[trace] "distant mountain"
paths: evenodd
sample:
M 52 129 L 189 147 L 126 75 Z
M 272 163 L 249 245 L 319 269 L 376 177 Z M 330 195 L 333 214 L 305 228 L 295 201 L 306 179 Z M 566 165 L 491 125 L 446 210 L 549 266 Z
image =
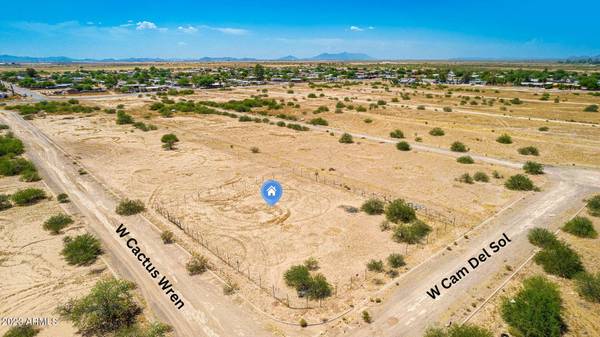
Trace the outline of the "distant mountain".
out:
M 600 64 L 600 55 L 595 55 L 597 56 L 577 56 L 571 57 L 561 62 L 566 63 L 570 63 L 591 64 Z
M 95 62 L 116 63 L 120 62 L 125 63 L 158 62 L 241 62 L 264 61 L 271 61 L 271 59 L 241 58 L 229 57 L 212 57 L 190 58 L 115 58 L 93 59 L 89 58 L 79 59 L 62 56 L 50 57 L 34 57 L 24 56 L 0 55 L 0 62 L 5 63 L 90 63 Z M 297 61 L 301 60 L 306 61 L 363 61 L 376 60 L 367 54 L 342 52 L 340 53 L 323 53 L 313 57 L 305 58 L 299 58 L 293 55 L 289 55 L 273 60 L 278 61 Z
M 333 53 L 335 54 L 327 53 L 323 53 L 313 57 L 309 60 L 330 61 L 362 61 L 375 60 L 374 58 L 368 55 L 360 53 L 354 53 L 343 52 L 339 53 Z

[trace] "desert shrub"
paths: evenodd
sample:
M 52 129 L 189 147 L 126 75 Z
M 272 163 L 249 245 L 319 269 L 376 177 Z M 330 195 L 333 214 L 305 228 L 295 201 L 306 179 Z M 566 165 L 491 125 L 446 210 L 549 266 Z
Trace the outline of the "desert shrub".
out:
M 539 163 L 531 161 L 527 161 L 523 166 L 523 170 L 527 173 L 529 174 L 536 175 L 544 174 L 543 165 Z
M 517 174 L 510 177 L 509 178 L 505 183 L 505 187 L 511 190 L 528 191 L 534 190 L 536 188 L 531 180 L 526 176 L 521 174 Z
M 397 138 L 399 139 L 404 138 L 404 135 L 402 131 L 398 129 L 394 130 L 395 131 L 390 132 L 390 137 L 393 138 Z
M 396 144 L 396 148 L 401 151 L 410 151 L 411 149 L 411 147 L 409 143 L 405 141 L 401 141 Z
M 388 265 L 392 268 L 398 268 L 403 266 L 406 265 L 403 255 L 396 253 L 391 253 L 387 258 Z
M 499 171 L 494 170 L 492 173 L 492 175 L 495 179 L 499 179 L 503 178 L 503 175 L 498 172 Z
M 313 257 L 310 257 L 304 261 L 304 265 L 310 270 L 315 270 L 319 269 L 319 264 L 317 259 Z
M 23 171 L 21 174 L 20 180 L 26 182 L 33 182 L 41 180 L 41 178 L 36 170 L 25 170 L 27 171 Z
M 443 110 L 445 112 L 452 112 L 452 108 L 450 107 L 444 107 Z
M 600 216 L 600 194 L 598 194 L 587 200 L 586 206 L 588 210 L 589 213 L 593 216 Z
M 316 125 L 321 125 L 325 126 L 329 125 L 327 120 L 324 119 L 320 117 L 312 119 L 309 122 L 309 124 Z
M 286 123 L 282 121 L 279 121 L 275 124 L 280 127 L 285 127 L 286 125 Z
M 35 188 L 28 188 L 26 189 L 20 190 L 11 195 L 11 199 L 15 204 L 19 206 L 30 205 L 35 203 L 46 198 L 46 194 L 44 190 L 39 189 Z
M 372 324 L 372 318 L 368 311 L 364 310 L 366 311 L 363 311 L 361 315 L 362 315 L 363 321 L 370 324 L 371 322 Z
M 433 136 L 444 136 L 445 134 L 444 130 L 438 127 L 435 127 L 429 131 L 429 134 Z
M 189 275 L 195 275 L 203 273 L 208 269 L 208 262 L 207 258 L 199 254 L 195 253 L 194 253 L 186 264 L 186 271 L 187 269 Z
M 577 216 L 564 224 L 562 230 L 573 235 L 584 238 L 597 238 L 597 233 L 591 220 L 585 217 Z
M 539 127 L 538 130 L 539 131 L 544 132 L 549 131 L 549 127 L 545 126 L 541 126 L 543 127 Z
M 527 279 L 523 281 L 523 288 L 516 294 L 514 298 L 503 298 L 501 306 L 501 313 L 502 317 L 510 327 L 518 331 L 520 335 L 534 337 L 559 337 L 565 331 L 566 327 L 562 317 L 562 302 L 559 290 L 557 286 L 545 278 L 540 276 L 536 276 Z
M 24 324 L 26 325 L 20 325 L 14 326 L 7 330 L 7 332 L 2 336 L 5 337 L 31 337 L 35 336 L 40 332 L 39 328 L 35 327 L 34 326 L 29 324 Z
M 7 176 L 12 176 L 20 174 L 24 174 L 24 173 L 29 171 L 34 173 L 36 170 L 35 166 L 29 161 L 23 158 L 19 157 L 12 157 L 12 154 L 0 158 L 0 175 Z
M 78 299 L 71 299 L 64 305 L 59 307 L 58 311 L 61 316 L 71 321 L 78 330 L 85 336 L 98 335 L 103 336 L 134 324 L 137 315 L 141 312 L 141 308 L 137 305 L 131 292 L 135 287 L 135 283 L 117 279 L 106 279 L 97 282 L 88 295 Z M 134 336 L 134 334 L 129 334 L 129 336 Z M 156 337 L 162 335 L 153 335 Z
M 62 229 L 72 223 L 73 223 L 73 219 L 68 215 L 62 213 L 49 217 L 44 223 L 43 228 L 50 231 L 53 234 L 59 234 Z
M 462 157 L 458 157 L 456 161 L 459 163 L 464 164 L 473 164 L 474 162 L 473 158 L 470 156 L 460 156 Z
M 481 182 L 489 182 L 489 177 L 485 172 L 479 171 L 473 175 L 473 179 L 476 181 Z
M 426 109 L 424 105 L 418 105 L 417 108 L 417 110 L 425 110 Z
M 419 220 L 416 220 L 409 224 L 402 224 L 396 227 L 393 234 L 393 239 L 398 242 L 404 242 L 410 244 L 415 244 L 420 242 L 432 230 L 430 226 Z
M 584 272 L 577 275 L 575 279 L 575 283 L 577 290 L 578 294 L 585 299 L 591 302 L 600 303 L 600 272 L 593 274 Z
M 0 194 L 0 211 L 8 209 L 12 207 L 12 203 L 10 201 L 10 196 L 5 194 Z
M 366 266 L 369 271 L 378 272 L 383 272 L 384 270 L 384 265 L 382 261 L 381 260 L 377 260 L 373 259 L 369 261 Z
M 370 215 L 374 215 L 383 214 L 385 206 L 383 201 L 380 200 L 375 198 L 371 198 L 363 203 L 361 207 L 361 210 Z
M 169 230 L 164 230 L 161 234 L 161 238 L 164 244 L 170 244 L 175 242 L 175 236 L 173 232 Z
M 133 124 L 134 122 L 134 120 L 132 116 L 128 114 L 121 110 L 117 112 L 117 116 L 116 123 L 119 125 L 129 124 Z
M 593 104 L 585 107 L 584 110 L 586 112 L 598 112 L 599 110 L 599 106 L 595 104 Z
M 514 98 L 510 100 L 511 103 L 517 105 L 522 104 L 522 101 L 518 98 Z
M 303 318 L 301 318 L 299 322 L 299 325 L 304 328 L 305 327 L 309 326 L 308 325 L 307 321 Z
M 320 106 L 314 111 L 312 112 L 315 114 L 320 114 L 318 113 L 328 112 L 329 110 L 327 106 Z
M 536 147 L 532 146 L 526 146 L 528 147 L 523 147 L 518 149 L 518 153 L 522 155 L 528 155 L 539 156 L 539 151 Z
M 543 267 L 544 271 L 550 274 L 570 279 L 580 272 L 584 271 L 584 269 L 580 258 L 578 254 L 566 244 L 562 242 L 558 242 L 543 249 L 535 255 L 534 260 L 535 262 Z
M 357 112 L 366 112 L 367 110 L 367 108 L 363 106 L 359 105 L 356 109 Z
M 474 182 L 474 180 L 472 176 L 468 173 L 465 173 L 463 174 L 457 178 L 457 181 L 468 184 L 473 184 Z
M 65 258 L 68 264 L 75 265 L 87 265 L 93 263 L 102 252 L 100 241 L 91 234 L 83 234 L 73 238 L 65 237 L 63 249 L 61 253 Z
M 331 286 L 327 281 L 325 276 L 321 274 L 317 274 L 311 278 L 309 287 L 308 292 L 308 297 L 312 299 L 322 299 L 331 296 L 332 291 Z
M 530 243 L 541 248 L 546 248 L 554 245 L 559 243 L 558 239 L 557 239 L 555 234 L 544 228 L 537 227 L 532 229 L 528 232 L 528 239 Z
M 161 142 L 163 143 L 162 147 L 167 150 L 171 150 L 174 149 L 174 145 L 179 141 L 178 137 L 174 134 L 170 133 L 171 134 L 166 134 L 161 137 Z
M 297 265 L 290 267 L 284 274 L 284 279 L 287 286 L 295 288 L 298 292 L 305 291 L 309 289 L 311 280 L 311 276 L 308 268 L 304 265 Z
M 450 150 L 454 152 L 468 152 L 469 150 L 466 145 L 461 142 L 457 141 L 455 142 L 453 142 L 450 147 Z
M 416 214 L 415 210 L 402 199 L 396 199 L 387 205 L 385 211 L 386 219 L 391 222 L 396 223 L 402 222 L 407 223 L 416 220 Z
M 352 135 L 351 135 L 347 133 L 343 133 L 339 140 L 340 143 L 349 144 L 353 143 L 354 142 L 353 139 Z
M 260 149 L 258 147 L 254 146 L 250 148 L 251 152 L 254 153 L 259 153 L 260 151 Z
M 499 143 L 504 144 L 511 144 L 513 141 L 511 136 L 507 134 L 504 134 L 500 136 L 495 140 Z
M 137 214 L 142 212 L 145 211 L 145 207 L 144 203 L 140 200 L 123 199 L 118 205 L 116 208 L 116 213 L 120 215 L 127 216 Z
M 494 336 L 492 332 L 484 328 L 475 325 L 465 324 L 460 325 L 453 325 L 448 328 L 444 329 L 440 328 L 429 328 L 425 333 L 424 337 L 492 337 Z
M 0 123 L 0 130 L 7 130 L 11 128 L 6 124 Z
M 238 121 L 243 122 L 251 122 L 252 120 L 251 116 L 243 115 L 238 118 Z
M 21 155 L 24 151 L 24 146 L 21 140 L 17 138 L 8 135 L 6 136 L 0 136 L 0 156 L 3 156 L 11 154 L 14 155 Z
M 309 98 L 317 98 L 316 94 L 312 93 L 310 93 L 306 96 Z

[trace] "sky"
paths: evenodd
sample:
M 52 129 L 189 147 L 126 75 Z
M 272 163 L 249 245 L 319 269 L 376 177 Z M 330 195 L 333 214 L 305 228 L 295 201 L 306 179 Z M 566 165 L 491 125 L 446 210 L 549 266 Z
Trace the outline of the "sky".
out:
M 441 59 L 464 58 L 522 59 L 566 58 L 571 56 L 600 55 L 600 1 L 516 0 L 496 1 L 332 1 L 271 1 L 177 1 L 112 1 L 5 1 L 1 6 L 0 25 L 0 54 L 23 56 L 64 56 L 76 58 L 97 58 L 156 57 L 160 58 L 243 57 L 272 59 L 285 56 L 310 57 L 318 54 L 343 52 L 364 53 L 379 59 Z

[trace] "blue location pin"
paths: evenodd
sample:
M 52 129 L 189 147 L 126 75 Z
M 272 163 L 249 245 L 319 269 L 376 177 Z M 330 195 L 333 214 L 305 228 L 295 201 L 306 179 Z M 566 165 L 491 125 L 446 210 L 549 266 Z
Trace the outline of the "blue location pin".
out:
M 266 203 L 272 206 L 277 203 L 280 199 L 282 195 L 283 191 L 280 183 L 274 180 L 268 180 L 263 183 L 260 191 L 262 196 Z

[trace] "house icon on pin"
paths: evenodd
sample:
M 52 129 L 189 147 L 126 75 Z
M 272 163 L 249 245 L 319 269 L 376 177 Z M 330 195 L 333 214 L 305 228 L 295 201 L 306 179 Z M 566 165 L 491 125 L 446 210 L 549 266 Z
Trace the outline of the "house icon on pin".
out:
M 277 191 L 275 187 L 274 186 L 270 186 L 267 190 L 267 196 L 272 197 L 274 197 L 275 196 Z

